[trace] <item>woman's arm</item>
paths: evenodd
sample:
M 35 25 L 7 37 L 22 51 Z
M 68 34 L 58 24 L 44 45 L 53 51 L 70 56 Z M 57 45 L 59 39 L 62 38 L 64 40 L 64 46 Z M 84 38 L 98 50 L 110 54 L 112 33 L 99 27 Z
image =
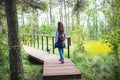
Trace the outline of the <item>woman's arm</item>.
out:
M 59 35 L 58 31 L 56 31 L 55 42 L 55 44 L 58 40 L 58 33 Z
M 66 41 L 66 32 L 64 35 Z

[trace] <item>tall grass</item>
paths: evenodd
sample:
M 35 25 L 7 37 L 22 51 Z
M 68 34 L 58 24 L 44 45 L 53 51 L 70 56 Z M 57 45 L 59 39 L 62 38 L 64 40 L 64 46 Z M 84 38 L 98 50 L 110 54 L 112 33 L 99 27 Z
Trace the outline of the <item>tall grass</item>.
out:
M 24 73 L 25 80 L 29 80 L 33 77 L 37 77 L 35 78 L 42 80 L 43 66 L 38 64 L 34 64 L 30 63 L 29 59 L 28 61 L 28 56 L 24 51 L 22 54 L 23 61 Z
M 114 60 L 115 62 L 113 55 L 110 54 L 111 50 L 111 49 L 108 44 L 100 42 L 101 41 L 88 41 L 86 42 L 85 43 L 85 50 L 84 52 L 76 51 L 73 52 L 72 60 L 76 65 L 78 68 L 82 73 L 82 80 L 115 80 L 115 76 L 113 66 Z M 75 49 L 78 50 L 80 49 Z

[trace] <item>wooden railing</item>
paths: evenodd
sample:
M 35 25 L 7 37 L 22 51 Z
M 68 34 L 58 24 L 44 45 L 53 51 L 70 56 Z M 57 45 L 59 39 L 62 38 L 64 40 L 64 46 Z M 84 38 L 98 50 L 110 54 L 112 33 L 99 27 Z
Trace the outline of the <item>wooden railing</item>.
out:
M 54 54 L 55 53 L 54 48 L 55 50 L 54 46 L 55 40 L 55 36 L 51 36 L 39 34 L 22 34 L 22 38 L 23 44 L 34 47 L 35 48 L 41 49 L 40 48 L 40 46 L 43 51 L 46 46 L 46 51 L 49 52 L 50 52 L 49 46 L 50 47 L 51 45 L 52 49 L 52 53 Z M 71 38 L 69 37 L 67 37 L 65 43 L 66 41 L 66 46 L 68 55 L 67 55 L 69 59 L 70 57 L 70 50 L 71 42 Z M 45 42 L 45 43 L 44 44 L 44 42 Z

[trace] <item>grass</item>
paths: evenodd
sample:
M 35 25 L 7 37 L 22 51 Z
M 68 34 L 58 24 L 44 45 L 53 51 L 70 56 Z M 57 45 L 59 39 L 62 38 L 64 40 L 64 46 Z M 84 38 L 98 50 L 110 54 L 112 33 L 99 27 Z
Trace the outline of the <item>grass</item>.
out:
M 105 43 L 100 42 L 102 41 L 86 41 L 85 44 L 85 51 L 83 52 L 77 51 L 73 51 L 72 61 L 74 62 L 82 74 L 82 80 L 115 80 L 114 72 L 113 68 L 114 56 L 110 54 L 109 54 L 112 50 L 111 51 L 111 47 L 109 47 L 109 44 Z M 77 49 L 75 50 L 80 50 L 75 48 L 74 50 Z
M 24 64 L 23 68 L 24 66 L 24 73 L 25 79 L 31 79 L 29 78 L 39 76 L 40 79 L 42 76 L 42 66 L 38 65 L 26 65 Z
M 36 77 L 40 79 L 41 80 L 42 80 L 43 66 L 42 65 L 34 64 L 30 63 L 28 60 L 28 55 L 26 54 L 25 53 L 24 51 L 22 55 L 23 61 L 24 74 L 25 80 L 29 80 L 33 77 Z

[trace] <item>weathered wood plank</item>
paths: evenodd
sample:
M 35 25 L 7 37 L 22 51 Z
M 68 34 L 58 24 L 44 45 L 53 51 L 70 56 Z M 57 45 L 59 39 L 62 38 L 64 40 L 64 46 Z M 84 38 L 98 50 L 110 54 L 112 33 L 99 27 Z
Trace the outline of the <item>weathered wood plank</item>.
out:
M 37 60 L 41 60 L 42 62 L 52 60 L 56 60 L 54 59 L 58 60 L 59 58 L 57 55 L 51 54 L 48 53 L 38 49 L 27 46 L 23 46 L 24 49 L 27 54 L 37 59 Z

